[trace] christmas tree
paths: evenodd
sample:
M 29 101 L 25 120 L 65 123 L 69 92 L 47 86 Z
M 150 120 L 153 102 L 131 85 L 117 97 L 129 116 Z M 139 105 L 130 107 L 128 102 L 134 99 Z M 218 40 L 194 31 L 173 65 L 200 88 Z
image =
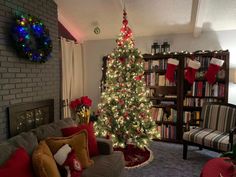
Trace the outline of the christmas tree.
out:
M 157 135 L 156 126 L 150 115 L 151 102 L 147 98 L 148 94 L 144 80 L 144 66 L 141 53 L 138 49 L 134 47 L 134 41 L 132 38 L 132 32 L 128 25 L 127 15 L 124 9 L 123 18 L 123 24 L 120 35 L 116 41 L 117 46 L 112 53 L 108 56 L 107 63 L 106 82 L 105 86 L 106 88 L 101 97 L 101 102 L 98 106 L 100 115 L 95 125 L 97 131 L 97 135 L 109 137 L 113 140 L 114 146 L 119 147 L 125 147 L 129 142 L 141 148 L 147 145 L 152 138 Z

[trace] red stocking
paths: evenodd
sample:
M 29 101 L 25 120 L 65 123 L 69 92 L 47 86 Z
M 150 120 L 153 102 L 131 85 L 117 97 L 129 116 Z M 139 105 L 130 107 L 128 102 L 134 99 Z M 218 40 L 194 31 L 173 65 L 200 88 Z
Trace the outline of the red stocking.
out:
M 167 79 L 171 82 L 174 82 L 174 75 L 177 65 L 178 67 L 179 61 L 178 60 L 170 58 L 169 60 L 168 58 L 168 64 L 167 62 L 168 66 L 167 64 L 166 79 Z
M 186 70 L 185 74 L 185 78 L 189 83 L 190 84 L 192 85 L 195 79 L 195 75 L 197 70 L 200 68 L 201 64 L 199 61 L 189 59 L 188 62 L 187 70 Z
M 224 62 L 225 61 L 220 59 L 214 58 L 212 58 L 210 62 L 210 64 L 208 68 L 206 75 L 205 73 L 205 78 L 206 78 L 209 84 L 213 84 L 216 80 L 216 75 L 220 69 L 221 65 L 222 66 Z
M 67 177 L 80 177 L 82 172 L 82 167 L 80 162 L 77 158 L 75 151 L 67 144 L 65 144 L 54 154 L 54 158 L 59 165 L 64 167 L 66 169 L 67 173 Z

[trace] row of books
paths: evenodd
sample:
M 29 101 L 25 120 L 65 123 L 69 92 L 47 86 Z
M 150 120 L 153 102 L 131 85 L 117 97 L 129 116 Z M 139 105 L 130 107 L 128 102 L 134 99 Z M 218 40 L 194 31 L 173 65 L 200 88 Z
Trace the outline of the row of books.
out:
M 163 125 L 157 126 L 158 133 L 159 131 L 160 135 L 160 138 L 163 139 L 176 139 L 176 126 L 172 125 L 167 125 L 161 124 Z
M 189 124 L 194 123 L 199 124 L 200 122 L 199 123 L 200 117 L 200 111 L 196 111 L 192 112 L 185 111 L 184 113 L 183 111 L 183 122 L 186 123 L 191 123 Z
M 171 82 L 167 79 L 166 79 L 165 75 L 161 75 L 157 73 L 148 73 L 150 74 L 146 74 L 145 77 L 145 81 L 147 86 L 176 86 L 176 83 L 175 82 Z
M 174 107 L 176 104 L 176 100 L 174 101 L 168 101 L 170 100 L 166 101 L 168 100 L 164 101 L 161 101 L 157 99 L 153 99 L 151 100 L 154 106 L 155 104 L 155 107 Z M 163 99 L 168 97 L 164 96 Z
M 202 107 L 205 102 L 218 102 L 221 100 L 214 98 L 185 98 L 183 104 L 185 106 L 191 106 L 198 107 Z
M 144 64 L 144 69 L 147 70 L 166 70 L 167 68 L 167 61 L 169 60 L 165 59 L 160 59 L 158 60 L 153 60 L 145 61 Z
M 155 97 L 156 96 L 155 89 L 151 88 L 147 88 L 148 92 L 148 95 L 146 96 L 151 97 Z
M 201 67 L 205 67 L 204 68 L 208 67 L 210 63 L 211 57 L 201 56 L 197 56 L 193 59 L 199 61 L 201 63 Z M 191 60 L 189 59 L 190 58 L 184 60 L 184 67 L 187 67 L 188 60 Z
M 198 82 L 194 82 L 192 88 L 191 92 L 191 96 L 200 96 L 198 97 L 205 96 L 211 96 L 220 97 L 224 97 L 225 87 L 225 85 L 221 83 L 216 82 L 214 85 L 209 84 L 207 81 L 196 81 Z
M 151 107 L 151 111 L 152 119 L 155 121 L 165 121 L 176 122 L 177 120 L 177 112 L 176 110 L 171 108 L 171 109 L 167 111 L 166 109 L 165 112 L 163 108 L 157 108 L 153 107 L 152 109 Z

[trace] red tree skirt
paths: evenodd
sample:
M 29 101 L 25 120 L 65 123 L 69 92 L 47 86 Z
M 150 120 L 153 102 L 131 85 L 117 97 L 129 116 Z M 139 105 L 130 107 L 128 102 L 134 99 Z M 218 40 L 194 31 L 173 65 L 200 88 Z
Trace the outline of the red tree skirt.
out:
M 124 155 L 125 159 L 125 167 L 128 168 L 135 168 L 143 166 L 147 164 L 152 161 L 153 158 L 151 150 L 147 148 L 141 149 L 133 145 L 127 145 L 127 147 L 125 148 L 117 147 L 119 148 L 114 148 L 115 151 L 122 151 Z

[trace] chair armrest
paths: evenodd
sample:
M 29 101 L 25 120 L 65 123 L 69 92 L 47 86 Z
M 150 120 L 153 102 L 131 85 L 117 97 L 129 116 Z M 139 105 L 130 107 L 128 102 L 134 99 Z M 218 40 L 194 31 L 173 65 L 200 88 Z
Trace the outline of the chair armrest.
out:
M 97 143 L 100 154 L 107 155 L 111 154 L 112 152 L 113 154 L 113 144 L 111 140 L 103 138 L 95 138 L 97 139 Z
M 233 147 L 233 136 L 236 132 L 236 127 L 235 127 L 231 129 L 230 128 L 229 137 L 229 142 L 231 145 L 231 151 Z

